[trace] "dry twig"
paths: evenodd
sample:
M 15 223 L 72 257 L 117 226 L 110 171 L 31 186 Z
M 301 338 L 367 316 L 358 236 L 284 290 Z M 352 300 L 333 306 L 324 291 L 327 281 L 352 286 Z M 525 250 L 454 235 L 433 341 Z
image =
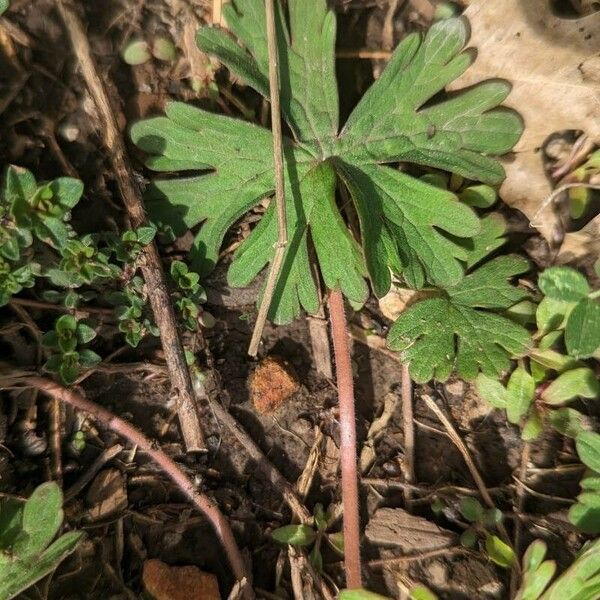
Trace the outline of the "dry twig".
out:
M 415 465 L 414 461 L 415 445 L 414 417 L 413 412 L 413 406 L 412 383 L 409 371 L 408 365 L 403 364 L 401 377 L 402 397 L 403 430 L 404 438 L 404 453 L 403 472 L 406 482 L 410 483 L 414 483 L 415 479 Z M 407 509 L 410 511 L 412 494 L 407 488 L 404 492 L 404 496 Z
M 177 323 L 159 253 L 155 242 L 145 248 L 141 268 L 149 293 L 149 298 L 157 325 L 160 331 L 160 337 L 173 388 L 178 396 L 178 415 L 183 438 L 188 451 L 202 452 L 206 450 L 190 374 L 186 362 L 183 348 L 177 329 Z M 141 191 L 133 173 L 111 104 L 105 86 L 98 73 L 82 23 L 72 7 L 64 0 L 59 0 L 57 6 L 68 33 L 83 76 L 100 118 L 99 130 L 111 161 L 118 187 L 133 227 L 138 227 L 146 223 Z
M 252 356 L 256 356 L 275 290 L 284 257 L 287 240 L 287 222 L 285 208 L 285 194 L 283 152 L 283 142 L 281 118 L 278 65 L 274 4 L 274 0 L 265 0 L 269 67 L 269 78 L 273 140 L 273 149 L 275 172 L 275 195 L 278 229 L 278 240 L 260 305 L 248 352 Z
M 250 580 L 249 574 L 228 522 L 214 503 L 206 496 L 198 491 L 193 483 L 173 460 L 158 448 L 135 427 L 104 408 L 93 403 L 74 391 L 67 389 L 48 379 L 40 377 L 28 377 L 24 383 L 91 415 L 92 418 L 126 440 L 154 461 L 192 503 L 210 522 L 223 546 L 235 577 L 240 581 L 244 578 Z M 255 597 L 248 585 L 245 589 L 245 600 L 251 600 Z
M 461 454 L 467 466 L 483 500 L 489 508 L 497 508 L 484 481 L 479 472 L 473 460 L 467 447 L 458 433 L 450 421 L 444 413 L 430 396 L 426 394 L 422 394 L 421 399 L 426 403 L 428 407 L 438 418 L 443 425 L 452 441 Z M 506 543 L 512 546 L 507 530 L 501 522 L 497 527 L 499 532 Z

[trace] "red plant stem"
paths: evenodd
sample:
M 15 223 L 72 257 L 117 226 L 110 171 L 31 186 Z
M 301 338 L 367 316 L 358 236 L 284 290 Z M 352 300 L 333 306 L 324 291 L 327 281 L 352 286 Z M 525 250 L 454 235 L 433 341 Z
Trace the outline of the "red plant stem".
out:
M 355 409 L 352 366 L 348 340 L 348 331 L 342 294 L 340 290 L 334 290 L 330 292 L 329 305 L 329 312 L 334 353 L 339 403 L 341 471 L 343 516 L 343 532 L 344 536 L 346 585 L 350 589 L 362 587 L 360 548 L 360 527 L 356 437 L 355 420 Z
M 158 448 L 136 428 L 104 408 L 95 404 L 73 390 L 67 389 L 51 380 L 40 377 L 30 377 L 25 380 L 27 384 L 82 411 L 89 413 L 94 419 L 118 435 L 123 437 L 151 458 L 176 485 L 201 513 L 209 520 L 221 542 L 231 566 L 234 575 L 240 582 L 244 577 L 248 583 L 244 588 L 244 600 L 252 600 L 254 595 L 250 584 L 251 580 L 247 569 L 228 522 L 214 503 L 207 497 L 198 491 L 192 482 L 174 461 Z

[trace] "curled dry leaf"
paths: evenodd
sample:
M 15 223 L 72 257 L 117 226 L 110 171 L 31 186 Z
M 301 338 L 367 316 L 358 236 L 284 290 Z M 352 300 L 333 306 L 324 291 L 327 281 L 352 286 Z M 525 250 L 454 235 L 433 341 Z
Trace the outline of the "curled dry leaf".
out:
M 217 578 L 213 575 L 202 571 L 195 566 L 172 567 L 156 559 L 146 560 L 143 569 L 143 582 L 145 590 L 153 600 L 221 600 Z
M 513 153 L 503 159 L 507 176 L 500 190 L 502 198 L 510 205 L 522 211 L 553 247 L 562 240 L 562 230 L 558 214 L 550 204 L 545 204 L 553 188 L 544 171 L 540 148 L 551 133 L 564 130 L 580 130 L 597 143 L 600 139 L 600 12 L 577 19 L 564 19 L 553 15 L 550 0 L 504 0 L 500 2 L 473 0 L 464 14 L 473 29 L 469 45 L 477 49 L 477 58 L 473 66 L 450 87 L 455 90 L 491 77 L 505 78 L 514 86 L 506 104 L 518 110 L 524 120 L 525 130 Z
M 279 357 L 271 356 L 262 360 L 250 379 L 250 395 L 256 411 L 262 414 L 269 414 L 277 411 L 279 407 L 297 391 L 300 386 L 293 368 L 285 361 Z

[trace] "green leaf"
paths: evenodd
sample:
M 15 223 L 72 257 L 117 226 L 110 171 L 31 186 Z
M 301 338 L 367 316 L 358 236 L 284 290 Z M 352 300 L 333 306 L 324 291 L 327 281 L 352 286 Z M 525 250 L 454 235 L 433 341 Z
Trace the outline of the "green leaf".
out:
M 369 294 L 364 279 L 369 276 L 375 293 L 381 296 L 389 291 L 392 274 L 401 274 L 413 288 L 429 283 L 444 286 L 459 285 L 464 269 L 503 243 L 497 220 L 491 218 L 486 236 L 470 245 L 463 240 L 475 237 L 480 230 L 479 219 L 469 207 L 460 203 L 452 193 L 427 184 L 384 164 L 405 161 L 444 169 L 486 182 L 500 182 L 504 171 L 494 156 L 508 151 L 519 137 L 523 126 L 515 112 L 496 108 L 510 92 L 508 83 L 492 80 L 459 92 L 440 102 L 433 99 L 471 64 L 470 53 L 461 53 L 468 37 L 466 24 L 456 18 L 434 25 L 425 36 L 412 35 L 400 45 L 383 74 L 362 99 L 340 134 L 338 119 L 338 98 L 334 67 L 335 16 L 324 0 L 290 0 L 275 6 L 280 72 L 282 112 L 295 140 L 283 139 L 288 243 L 269 317 L 277 323 L 288 322 L 303 309 L 315 313 L 321 305 L 315 277 L 322 278 L 328 288 L 340 287 L 351 303 L 362 304 Z M 249 124 L 174 102 L 166 107 L 166 116 L 139 122 L 131 130 L 133 142 L 151 155 L 147 166 L 158 171 L 202 171 L 206 173 L 156 181 L 148 192 L 147 205 L 154 223 L 179 235 L 200 225 L 191 254 L 193 268 L 204 274 L 214 267 L 227 231 L 240 217 L 273 194 L 274 178 L 271 132 Z M 268 98 L 268 58 L 263 0 L 234 0 L 223 7 L 230 34 L 215 28 L 203 28 L 196 38 L 201 49 L 215 56 L 243 81 Z M 278 231 L 273 202 L 236 253 L 228 275 L 230 285 L 246 286 L 273 261 Z M 349 189 L 354 208 L 337 204 L 335 191 L 340 179 Z M 507 305 L 509 296 L 525 296 L 499 281 L 497 299 Z M 356 211 L 361 231 L 350 230 L 344 214 Z M 314 273 L 310 257 L 317 256 L 318 270 Z M 478 193 L 489 196 L 489 190 L 481 188 Z M 470 360 L 471 377 L 477 374 Z M 475 295 L 474 288 L 461 293 Z
M 543 431 L 543 418 L 537 410 L 533 410 L 528 417 L 523 426 L 521 436 L 524 441 L 530 441 L 538 439 Z
M 98 354 L 93 351 L 89 349 L 84 349 L 79 351 L 79 359 L 81 367 L 86 368 L 90 368 L 96 365 L 101 362 L 101 358 Z
M 486 551 L 490 559 L 496 564 L 504 568 L 510 568 L 516 560 L 516 558 L 514 553 L 510 546 L 509 546 L 499 538 L 493 535 L 487 535 L 486 538 L 485 545 Z
M 440 380 L 446 380 L 455 366 L 460 376 L 468 380 L 475 379 L 479 370 L 491 378 L 509 369 L 511 356 L 515 357 L 526 354 L 530 339 L 526 329 L 500 316 L 457 304 L 446 298 L 434 298 L 419 302 L 403 313 L 391 328 L 388 338 L 389 348 L 401 352 L 401 360 L 409 364 L 411 375 L 416 382 L 423 383 L 434 377 Z
M 518 367 L 510 376 L 507 386 L 507 417 L 510 423 L 519 423 L 520 419 L 527 413 L 534 399 L 535 391 L 535 383 L 533 378 L 523 367 Z
M 600 533 L 600 508 L 593 506 L 578 502 L 570 507 L 568 514 L 569 521 L 585 534 L 591 535 Z
M 536 313 L 536 320 L 539 331 L 547 332 L 564 327 L 564 322 L 567 316 L 575 306 L 575 303 L 556 299 L 545 296 L 539 304 Z
M 480 373 L 477 377 L 476 382 L 477 390 L 484 400 L 490 403 L 494 408 L 505 409 L 507 404 L 507 397 L 506 388 L 496 379 Z
M 568 318 L 565 331 L 565 342 L 569 355 L 579 358 L 590 358 L 600 347 L 600 304 L 590 299 L 586 299 L 580 301 L 571 312 Z
M 41 552 L 51 541 L 55 536 L 62 522 L 63 517 L 62 506 L 62 492 L 56 483 L 50 482 L 38 486 L 26 502 L 23 511 L 21 527 L 22 532 L 12 546 L 13 553 L 21 559 L 26 559 Z
M 556 571 L 556 563 L 553 561 L 546 561 L 533 571 L 525 573 L 522 586 L 514 600 L 537 600 L 549 584 Z
M 436 600 L 439 598 L 426 587 L 422 585 L 418 585 L 410 589 L 409 600 Z
M 143 64 L 149 61 L 151 58 L 150 50 L 146 41 L 139 39 L 135 39 L 128 42 L 126 46 L 122 49 L 121 55 L 124 62 L 130 65 L 134 66 Z
M 70 554 L 74 551 L 84 535 L 80 532 L 69 532 L 60 537 L 43 553 L 30 559 L 19 559 L 7 564 L 0 564 L 0 598 L 7 600 L 15 597 L 41 579 L 49 574 Z
M 460 544 L 466 548 L 473 548 L 477 541 L 477 534 L 475 530 L 471 527 L 469 527 L 462 533 L 460 537 Z
M 591 399 L 598 397 L 600 394 L 600 385 L 593 370 L 586 367 L 569 370 L 563 373 L 545 389 L 541 396 L 545 403 L 555 405 L 574 400 L 579 397 Z
M 545 593 L 541 596 L 539 600 L 596 600 L 600 591 L 600 582 L 598 578 L 600 571 L 600 540 L 595 540 L 586 546 L 567 570 L 560 575 Z
M 271 534 L 274 539 L 280 543 L 293 545 L 302 547 L 311 545 L 315 541 L 317 533 L 310 526 L 299 524 L 297 525 L 288 525 L 274 530 Z
M 523 557 L 522 562 L 524 571 L 534 571 L 542 564 L 547 552 L 547 544 L 542 540 L 536 540 L 530 544 Z
M 544 295 L 554 299 L 569 302 L 576 302 L 586 297 L 590 291 L 589 285 L 585 277 L 580 273 L 569 267 L 550 267 L 541 274 L 538 281 L 538 286 Z
M 475 186 L 470 186 L 461 191 L 459 195 L 461 201 L 470 206 L 477 208 L 488 208 L 494 205 L 497 200 L 497 192 L 493 187 L 486 185 L 473 185 Z
M 550 369 L 558 372 L 562 372 L 568 369 L 571 369 L 579 365 L 580 363 L 571 357 L 563 355 L 553 350 L 540 350 L 535 348 L 530 351 L 530 357 L 546 369 Z
M 483 518 L 484 514 L 484 510 L 480 502 L 476 499 L 468 496 L 461 499 L 459 505 L 460 511 L 465 519 L 470 522 L 478 522 Z
M 305 141 L 318 141 L 325 147 L 331 138 L 338 133 L 338 97 L 335 79 L 334 53 L 336 30 L 335 14 L 327 7 L 326 0 L 314 0 L 309 4 L 301 0 L 289 0 L 289 30 L 280 10 L 277 14 L 279 63 L 283 66 L 280 70 L 281 100 L 282 111 L 296 138 Z M 201 29 L 197 37 L 198 46 L 206 52 L 214 55 L 233 72 L 255 88 L 259 93 L 268 98 L 268 60 L 264 2 L 260 0 L 235 0 L 225 6 L 223 12 L 230 30 L 245 46 L 247 53 L 237 50 L 226 33 L 208 28 Z
M 339 595 L 339 600 L 390 600 L 390 598 L 382 596 L 378 594 L 373 593 L 363 589 L 354 589 L 350 590 L 342 590 Z
M 341 142 L 345 156 L 354 163 L 406 161 L 438 168 L 490 183 L 501 181 L 504 175 L 503 169 L 494 158 L 480 154 L 502 154 L 508 151 L 520 137 L 523 125 L 515 112 L 504 110 L 493 110 L 507 97 L 511 85 L 502 81 L 488 81 L 454 95 L 446 101 L 428 105 L 428 101 L 470 66 L 473 55 L 461 52 L 468 39 L 467 24 L 460 19 L 449 19 L 434 24 L 424 37 L 415 33 L 405 38 L 395 51 L 386 68 L 355 108 L 342 131 Z
M 55 323 L 55 328 L 56 332 L 60 335 L 66 335 L 75 333 L 77 329 L 77 320 L 72 315 L 66 314 L 58 318 Z
M 560 408 L 550 412 L 549 417 L 550 422 L 553 428 L 561 434 L 574 439 L 584 430 L 583 425 L 583 416 L 580 412 L 570 408 Z
M 327 534 L 326 539 L 330 544 L 335 551 L 343 557 L 345 550 L 344 541 L 344 537 L 342 532 L 335 532 L 337 533 Z
M 583 464 L 584 464 L 592 470 L 600 473 L 600 434 L 587 431 L 583 431 L 577 435 L 576 442 L 576 446 L 579 457 Z
M 10 1 L 8 0 L 0 0 L 0 15 L 4 14 L 9 8 L 10 6 Z
M 491 260 L 468 275 L 457 285 L 446 289 L 452 302 L 466 306 L 492 309 L 507 308 L 529 296 L 527 292 L 512 285 L 509 281 L 515 276 L 525 272 L 529 269 L 529 263 L 525 260 L 515 256 L 504 256 Z
M 391 280 L 390 265 L 394 265 L 397 273 L 402 273 L 414 287 L 422 287 L 425 280 L 443 286 L 456 284 L 462 279 L 463 269 L 459 261 L 467 259 L 467 253 L 459 244 L 448 239 L 441 231 L 461 237 L 473 237 L 480 229 L 479 221 L 469 208 L 458 203 L 452 193 L 429 185 L 393 169 L 376 165 L 363 165 L 359 167 L 349 163 L 336 163 L 345 182 L 351 192 L 359 217 L 368 270 L 375 293 L 380 297 L 389 291 Z
M 79 343 L 84 344 L 88 343 L 96 337 L 96 333 L 94 329 L 88 325 L 80 322 L 77 326 L 77 335 Z

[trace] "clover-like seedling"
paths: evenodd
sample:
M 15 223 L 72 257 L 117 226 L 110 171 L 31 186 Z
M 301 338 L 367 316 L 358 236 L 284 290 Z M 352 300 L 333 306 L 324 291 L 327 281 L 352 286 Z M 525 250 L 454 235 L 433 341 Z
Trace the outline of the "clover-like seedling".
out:
M 63 521 L 62 492 L 56 483 L 50 482 L 38 486 L 27 501 L 23 502 L 6 498 L 0 501 L 0 599 L 7 600 L 13 598 L 54 570 L 62 560 L 74 551 L 82 536 L 80 532 L 75 531 L 66 533 L 54 541 Z
M 341 289 L 347 298 L 360 304 L 368 297 L 367 278 L 378 296 L 387 293 L 394 273 L 416 288 L 429 283 L 447 286 L 458 285 L 462 279 L 467 252 L 462 241 L 478 235 L 481 226 L 476 213 L 452 193 L 420 180 L 393 166 L 402 161 L 457 173 L 465 177 L 492 184 L 500 182 L 505 174 L 495 156 L 509 151 L 520 136 L 522 125 L 517 113 L 498 107 L 510 91 L 509 83 L 491 80 L 441 99 L 436 96 L 471 65 L 473 54 L 462 51 L 468 39 L 468 27 L 460 18 L 437 22 L 426 35 L 411 34 L 398 46 L 384 72 L 363 97 L 343 127 L 339 126 L 338 93 L 335 72 L 336 19 L 325 0 L 288 0 L 286 16 L 279 2 L 277 19 L 282 111 L 292 137 L 284 139 L 285 179 L 288 244 L 269 315 L 275 323 L 289 322 L 303 308 L 310 312 L 318 311 L 320 300 L 311 257 L 315 255 L 319 274 L 328 289 Z M 150 155 L 147 165 L 158 172 L 197 171 L 201 174 L 155 181 L 148 195 L 148 206 L 154 220 L 168 225 L 178 234 L 201 224 L 193 248 L 193 265 L 202 275 L 215 266 L 226 231 L 242 216 L 274 192 L 273 140 L 270 132 L 260 127 L 176 102 L 166 108 L 166 116 L 141 121 L 132 128 L 132 140 Z M 201 28 L 197 38 L 200 49 L 218 58 L 237 77 L 268 98 L 268 63 L 263 0 L 236 0 L 224 6 L 224 15 L 232 35 L 218 28 Z M 251 234 L 237 250 L 227 278 L 232 286 L 247 286 L 273 259 L 278 230 L 272 202 Z M 343 185 L 350 194 L 361 231 L 352 231 L 346 224 L 345 207 L 339 204 L 335 189 Z
M 9 207 L 10 215 L 16 227 L 22 230 L 27 229 L 40 240 L 58 248 L 63 247 L 74 234 L 68 223 L 71 209 L 78 203 L 83 192 L 83 184 L 78 180 L 66 177 L 59 178 L 47 183 L 38 183 L 32 173 L 25 169 L 18 167 L 9 167 L 6 174 L 3 200 Z
M 177 289 L 175 303 L 180 313 L 183 323 L 188 330 L 193 331 L 197 330 L 201 320 L 201 311 L 198 304 L 206 302 L 206 295 L 204 290 L 199 283 L 199 274 L 189 270 L 188 266 L 182 261 L 172 261 L 170 272 Z
M 327 531 L 331 515 L 324 511 L 321 504 L 316 504 L 313 517 L 314 522 L 313 526 L 305 524 L 293 524 L 284 526 L 274 530 L 271 535 L 277 542 L 303 548 L 312 548 L 309 557 L 314 567 L 321 571 L 323 570 L 323 561 L 321 549 L 322 542 L 326 541 L 329 546 L 340 555 L 344 556 L 344 547 L 343 534 L 340 532 L 328 533 Z
M 504 568 L 508 568 L 515 562 L 515 554 L 510 547 L 492 532 L 502 521 L 503 517 L 502 512 L 496 508 L 484 508 L 477 499 L 470 497 L 465 497 L 460 500 L 459 508 L 462 515 L 470 524 L 462 534 L 460 540 L 462 545 L 468 548 L 474 547 L 480 537 L 484 539 L 486 552 L 493 562 Z
M 92 327 L 70 315 L 63 315 L 56 320 L 53 330 L 44 334 L 42 341 L 45 346 L 55 352 L 44 365 L 45 370 L 58 374 L 63 383 L 69 385 L 75 382 L 80 373 L 85 369 L 93 367 L 101 360 L 100 356 L 90 349 L 82 347 L 88 343 L 96 337 L 96 333 Z
M 124 334 L 126 342 L 132 347 L 136 348 L 147 333 L 158 337 L 159 331 L 154 322 L 148 303 L 147 294 L 144 283 L 141 277 L 135 275 L 124 287 L 122 291 L 112 292 L 107 299 L 114 305 L 117 318 L 119 331 Z

